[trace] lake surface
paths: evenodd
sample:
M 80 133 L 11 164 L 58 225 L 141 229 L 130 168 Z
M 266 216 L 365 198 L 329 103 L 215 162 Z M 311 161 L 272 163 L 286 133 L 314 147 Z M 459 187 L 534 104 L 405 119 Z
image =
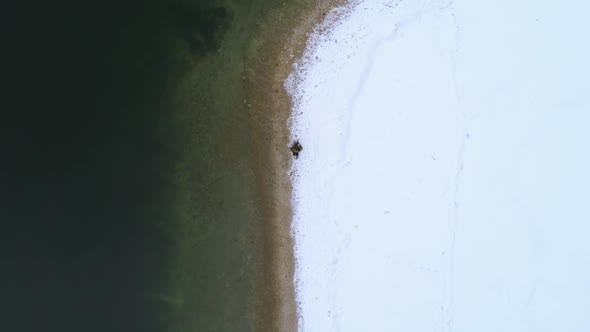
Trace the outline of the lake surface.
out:
M 82 2 L 66 1 L 2 5 L 4 94 L 0 127 L 0 195 L 2 229 L 0 282 L 2 286 L 2 331 L 252 331 L 263 322 L 257 282 L 262 272 L 259 214 L 254 203 L 254 174 L 243 78 L 249 59 L 257 56 L 250 48 L 260 21 L 274 5 L 276 1 L 118 1 Z

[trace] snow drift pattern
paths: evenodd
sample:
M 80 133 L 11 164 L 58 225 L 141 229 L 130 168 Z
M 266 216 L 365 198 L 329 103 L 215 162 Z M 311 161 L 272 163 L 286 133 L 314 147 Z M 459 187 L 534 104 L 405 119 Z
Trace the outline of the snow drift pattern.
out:
M 590 244 L 586 244 L 590 218 L 588 198 L 590 159 L 584 152 L 590 137 L 586 129 L 590 123 L 588 46 L 580 44 L 588 30 L 590 5 L 572 0 L 557 7 L 549 1 L 507 1 L 481 2 L 463 1 L 357 1 L 331 12 L 310 38 L 309 46 L 285 85 L 295 100 L 291 131 L 305 149 L 294 165 L 294 234 L 296 242 L 296 287 L 301 331 L 557 331 L 580 331 L 590 329 L 590 319 L 585 310 L 590 307 Z

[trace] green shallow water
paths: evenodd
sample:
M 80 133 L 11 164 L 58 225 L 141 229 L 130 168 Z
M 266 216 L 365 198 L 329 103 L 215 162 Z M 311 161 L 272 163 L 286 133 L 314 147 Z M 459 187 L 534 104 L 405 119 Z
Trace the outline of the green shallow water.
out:
M 253 331 L 259 329 L 265 316 L 258 314 L 260 307 L 256 282 L 261 273 L 261 227 L 254 197 L 253 146 L 249 145 L 250 126 L 243 100 L 247 98 L 243 79 L 250 59 L 257 57 L 255 41 L 260 22 L 277 3 L 273 0 L 229 1 L 150 1 L 126 2 L 39 2 L 5 6 L 3 24 L 5 48 L 12 51 L 3 55 L 4 77 L 11 87 L 4 103 L 0 134 L 2 153 L 0 200 L 3 228 L 1 285 L 6 286 L 0 308 L 4 317 L 0 329 L 8 331 Z M 294 7 L 303 1 L 291 1 Z

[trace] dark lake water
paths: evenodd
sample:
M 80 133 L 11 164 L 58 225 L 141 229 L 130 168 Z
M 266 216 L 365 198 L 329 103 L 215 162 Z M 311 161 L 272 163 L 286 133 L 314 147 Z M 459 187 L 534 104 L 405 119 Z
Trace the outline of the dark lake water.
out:
M 231 26 L 242 22 L 245 32 L 273 1 L 92 1 L 63 1 L 3 2 L 0 12 L 2 31 L 2 94 L 0 122 L 0 216 L 1 226 L 0 331 L 246 331 L 255 329 L 255 286 L 257 248 L 256 211 L 251 205 L 251 164 L 247 142 L 247 126 L 236 109 L 242 98 L 239 84 L 224 103 L 215 102 L 214 83 L 223 67 L 203 70 L 208 76 L 191 79 L 193 86 L 180 94 L 179 87 L 200 63 L 216 55 Z M 231 72 L 226 79 L 233 81 L 240 78 Z M 236 46 L 234 56 L 239 59 L 241 48 Z M 244 43 L 248 36 L 235 39 Z

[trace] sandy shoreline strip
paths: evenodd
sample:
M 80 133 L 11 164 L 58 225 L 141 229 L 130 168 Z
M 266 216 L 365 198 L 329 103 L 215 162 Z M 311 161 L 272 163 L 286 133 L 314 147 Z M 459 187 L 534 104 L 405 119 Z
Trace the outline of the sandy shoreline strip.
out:
M 293 64 L 302 54 L 306 46 L 308 36 L 329 10 L 345 2 L 344 0 L 312 0 L 293 9 L 286 5 L 277 9 L 268 16 L 268 20 L 262 23 L 260 46 L 254 53 L 264 55 L 250 59 L 249 71 L 246 77 L 249 98 L 244 101 L 251 116 L 252 130 L 252 140 L 256 147 L 256 154 L 255 158 L 258 200 L 263 226 L 263 267 L 264 271 L 260 283 L 260 313 L 259 328 L 265 331 L 297 331 L 298 317 L 293 278 L 295 269 L 294 252 L 294 244 L 291 232 L 292 212 L 291 200 L 292 196 L 292 187 L 289 174 L 293 157 L 288 149 L 290 142 L 289 119 L 291 115 L 291 98 L 284 88 L 284 82 L 292 70 Z

